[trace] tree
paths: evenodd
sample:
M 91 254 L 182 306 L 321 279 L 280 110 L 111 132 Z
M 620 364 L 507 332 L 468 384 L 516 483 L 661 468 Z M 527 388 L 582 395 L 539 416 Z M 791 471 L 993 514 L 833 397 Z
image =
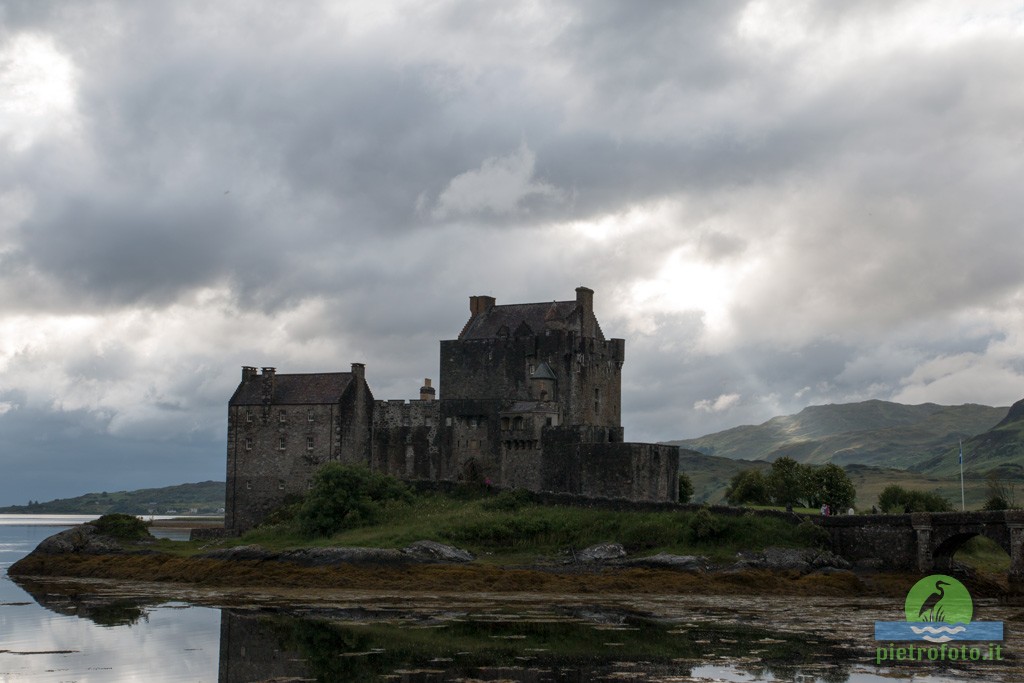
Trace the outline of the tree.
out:
M 881 510 L 886 513 L 921 512 L 942 512 L 951 510 L 950 502 L 937 493 L 915 490 L 908 490 L 896 484 L 890 484 L 879 494 L 878 503 Z
M 730 504 L 737 505 L 749 504 L 758 505 L 768 505 L 772 501 L 767 481 L 761 471 L 754 469 L 742 471 L 733 476 L 725 494 L 726 499 Z
M 986 481 L 987 501 L 984 509 L 991 510 L 1017 509 L 1016 498 L 1015 483 L 1000 479 L 998 470 L 991 470 L 986 475 Z
M 808 469 L 789 457 L 781 457 L 773 462 L 767 478 L 768 489 L 773 500 L 776 505 L 797 505 L 807 498 L 808 482 Z
M 808 503 L 810 507 L 818 507 L 823 504 L 827 504 L 834 509 L 841 510 L 853 507 L 856 497 L 855 487 L 846 472 L 840 466 L 830 463 L 823 466 L 812 468 L 807 475 L 810 483 L 807 492 Z
M 300 508 L 297 516 L 301 533 L 311 536 L 327 536 L 345 528 L 374 522 L 386 503 L 390 501 L 409 501 L 412 495 L 406 486 L 392 477 L 370 471 L 364 467 L 329 463 L 320 469 L 314 478 L 313 486 Z
M 684 473 L 680 473 L 678 477 L 678 481 L 679 503 L 688 503 L 694 494 L 694 487 L 691 479 Z

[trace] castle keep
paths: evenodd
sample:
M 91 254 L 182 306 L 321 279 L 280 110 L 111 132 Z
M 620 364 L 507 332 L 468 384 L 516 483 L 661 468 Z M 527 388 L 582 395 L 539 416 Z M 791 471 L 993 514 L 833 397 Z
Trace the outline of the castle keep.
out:
M 374 400 L 362 364 L 354 363 L 348 373 L 279 374 L 272 368 L 243 367 L 241 382 L 229 402 L 228 422 L 226 528 L 242 531 L 257 524 L 290 493 L 305 492 L 319 466 L 330 461 L 364 465 L 406 480 L 489 481 L 499 487 L 643 501 L 676 501 L 678 447 L 624 442 L 620 416 L 621 374 L 626 343 L 621 339 L 606 339 L 593 312 L 593 290 L 580 286 L 573 301 L 501 305 L 491 296 L 470 296 L 470 317 L 456 339 L 440 342 L 440 385 L 437 390 L 426 379 L 418 400 Z

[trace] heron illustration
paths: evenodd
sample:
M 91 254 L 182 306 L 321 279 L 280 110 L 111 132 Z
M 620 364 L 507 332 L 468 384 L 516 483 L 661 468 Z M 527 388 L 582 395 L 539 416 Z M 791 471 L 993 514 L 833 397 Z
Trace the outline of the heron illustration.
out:
M 936 622 L 944 621 L 944 610 L 940 603 L 944 596 L 944 587 L 951 584 L 940 579 L 935 582 L 936 591 L 930 594 L 921 606 L 918 615 L 923 621 Z

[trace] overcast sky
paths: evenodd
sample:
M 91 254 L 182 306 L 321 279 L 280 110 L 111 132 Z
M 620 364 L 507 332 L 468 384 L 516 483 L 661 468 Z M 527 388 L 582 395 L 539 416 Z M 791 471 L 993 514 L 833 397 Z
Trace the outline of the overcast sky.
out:
M 63 2 L 0 0 L 0 504 L 223 477 L 227 402 L 245 365 L 274 365 L 281 372 L 338 371 L 363 361 L 376 398 L 414 398 L 424 378 L 438 375 L 438 340 L 455 338 L 468 316 L 468 296 L 487 293 L 506 303 L 573 299 L 575 286 L 590 286 L 605 335 L 627 339 L 622 411 L 627 440 L 652 441 L 692 437 L 797 411 L 808 405 L 878 399 L 915 403 L 1008 405 L 1024 396 L 1024 11 L 1020 2 L 906 1 L 469 2 Z

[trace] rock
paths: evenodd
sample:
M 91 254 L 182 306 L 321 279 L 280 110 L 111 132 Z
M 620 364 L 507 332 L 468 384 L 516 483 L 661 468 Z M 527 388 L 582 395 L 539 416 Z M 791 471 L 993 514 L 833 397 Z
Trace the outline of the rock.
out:
M 52 555 L 73 553 L 88 554 L 100 554 L 121 553 L 125 552 L 124 546 L 116 540 L 99 534 L 97 528 L 90 524 L 82 524 L 58 533 L 43 540 L 33 552 Z
M 748 568 L 754 568 L 767 569 L 773 571 L 796 571 L 804 573 L 814 570 L 833 569 L 849 569 L 851 565 L 847 560 L 827 550 L 818 550 L 803 548 L 790 548 L 770 547 L 759 553 L 738 552 L 738 561 L 733 567 L 737 569 Z
M 461 563 L 470 562 L 475 559 L 474 555 L 468 551 L 434 541 L 422 540 L 413 543 L 401 550 L 402 554 L 424 561 L 448 563 Z
M 851 563 L 844 558 L 828 550 L 819 551 L 810 561 L 811 566 L 816 569 L 830 569 L 847 570 L 851 568 Z
M 618 543 L 607 542 L 593 545 L 581 551 L 575 553 L 576 561 L 586 563 L 621 559 L 625 557 L 627 553 L 622 545 Z
M 665 553 L 661 553 L 652 556 L 622 561 L 621 566 L 629 566 L 672 569 L 680 571 L 699 572 L 706 571 L 708 564 L 708 558 L 701 556 L 677 555 Z
M 763 559 L 763 566 L 768 569 L 775 571 L 788 570 L 807 571 L 811 568 L 809 554 L 806 549 L 796 549 L 786 548 L 770 547 L 765 549 L 762 555 Z

